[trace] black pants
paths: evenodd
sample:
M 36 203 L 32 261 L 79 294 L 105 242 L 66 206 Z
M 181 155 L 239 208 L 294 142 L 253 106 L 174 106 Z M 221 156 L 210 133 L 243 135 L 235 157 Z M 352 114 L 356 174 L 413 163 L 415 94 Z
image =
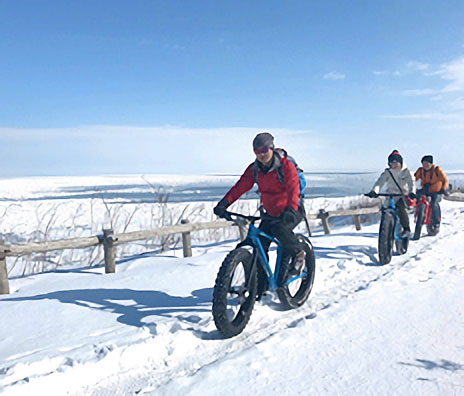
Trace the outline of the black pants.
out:
M 300 216 L 297 222 L 293 225 L 286 225 L 279 219 L 268 219 L 262 220 L 259 228 L 267 234 L 277 239 L 282 244 L 283 256 L 292 257 L 302 250 L 302 245 L 292 230 L 302 220 L 302 216 L 299 211 Z M 271 241 L 263 237 L 259 237 L 265 251 L 268 251 Z
M 303 220 L 303 209 L 299 207 L 297 220 L 292 224 L 284 224 L 280 218 L 264 217 L 259 227 L 263 231 L 267 234 L 277 239 L 282 245 L 282 252 L 281 269 L 288 265 L 289 260 L 304 248 L 292 230 Z M 268 289 L 267 278 L 260 264 L 258 267 L 258 296 Z M 266 253 L 268 252 L 271 241 L 265 237 L 260 237 L 260 240 Z
M 407 211 L 405 201 L 402 197 L 396 203 L 396 212 L 400 220 L 400 223 L 404 230 L 410 231 L 409 217 Z
M 430 193 L 431 201 L 431 206 L 432 210 L 431 217 L 431 221 L 432 225 L 437 226 L 435 225 L 440 225 L 441 219 L 441 211 L 439 203 L 441 200 L 441 195 L 437 193 L 432 193 L 431 195 Z

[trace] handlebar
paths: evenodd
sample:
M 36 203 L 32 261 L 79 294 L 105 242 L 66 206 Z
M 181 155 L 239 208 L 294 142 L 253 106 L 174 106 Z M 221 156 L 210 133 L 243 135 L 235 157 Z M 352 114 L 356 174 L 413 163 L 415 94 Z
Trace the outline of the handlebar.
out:
M 252 222 L 256 221 L 261 220 L 261 217 L 253 216 L 249 216 L 238 213 L 227 211 L 225 212 L 224 213 L 224 218 L 228 220 L 233 221 L 232 216 L 233 216 L 244 219 L 248 221 Z
M 391 193 L 378 193 L 373 197 L 369 196 L 368 192 L 363 195 L 370 197 L 368 198 L 386 197 L 406 197 L 406 195 L 405 194 Z
M 441 191 L 441 190 L 437 192 L 432 192 L 426 191 L 423 189 L 419 189 L 416 194 L 418 195 L 422 195 L 431 196 L 433 194 L 440 194 L 445 195 L 448 193 L 445 191 Z

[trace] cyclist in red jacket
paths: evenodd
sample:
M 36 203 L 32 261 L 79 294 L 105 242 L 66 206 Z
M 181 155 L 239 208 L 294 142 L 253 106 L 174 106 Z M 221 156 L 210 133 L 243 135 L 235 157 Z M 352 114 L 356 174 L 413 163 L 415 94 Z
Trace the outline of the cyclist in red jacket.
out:
M 303 208 L 299 208 L 300 189 L 298 173 L 294 165 L 286 158 L 279 155 L 274 149 L 274 137 L 266 132 L 257 135 L 253 141 L 253 149 L 257 159 L 249 165 L 238 181 L 220 201 L 214 209 L 214 214 L 223 218 L 227 208 L 257 183 L 263 207 L 265 213 L 259 227 L 263 231 L 279 240 L 283 249 L 283 263 L 288 263 L 292 258 L 291 274 L 297 273 L 303 268 L 305 260 L 305 253 L 293 230 L 303 217 Z M 269 249 L 270 241 L 264 237 L 261 241 L 265 250 Z M 279 171 L 283 176 L 284 184 L 279 177 Z

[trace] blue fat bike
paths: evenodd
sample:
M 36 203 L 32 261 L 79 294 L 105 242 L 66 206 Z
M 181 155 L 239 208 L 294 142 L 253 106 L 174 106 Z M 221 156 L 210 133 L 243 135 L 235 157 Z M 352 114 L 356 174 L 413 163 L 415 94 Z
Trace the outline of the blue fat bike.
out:
M 390 263 L 393 253 L 393 246 L 394 244 L 398 255 L 406 254 L 409 243 L 409 235 L 401 236 L 403 229 L 400 223 L 400 220 L 397 214 L 396 206 L 393 197 L 404 197 L 404 194 L 378 194 L 378 196 L 383 196 L 388 197 L 387 204 L 382 206 L 381 213 L 381 218 L 379 231 L 378 246 L 379 261 L 382 265 Z
M 269 291 L 276 291 L 280 301 L 287 310 L 299 307 L 308 299 L 313 285 L 315 273 L 315 257 L 313 247 L 309 239 L 300 234 L 296 234 L 305 249 L 305 264 L 299 273 L 290 275 L 287 263 L 283 263 L 282 256 L 282 246 L 278 240 L 268 235 L 254 225 L 262 217 L 247 216 L 236 213 L 226 212 L 226 218 L 239 225 L 245 221 L 249 222 L 248 237 L 226 256 L 219 270 L 214 287 L 212 311 L 216 327 L 225 338 L 230 338 L 241 333 L 249 321 L 258 294 L 258 266 L 261 266 L 266 278 Z M 273 272 L 269 258 L 262 245 L 259 237 L 268 239 L 277 245 L 277 256 Z

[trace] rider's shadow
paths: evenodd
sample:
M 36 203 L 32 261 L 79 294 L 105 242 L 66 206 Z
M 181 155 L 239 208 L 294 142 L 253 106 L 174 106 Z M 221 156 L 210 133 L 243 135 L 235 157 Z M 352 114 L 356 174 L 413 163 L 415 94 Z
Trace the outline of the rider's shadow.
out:
M 377 249 L 373 247 L 369 246 L 351 245 L 339 245 L 339 246 L 327 248 L 328 247 L 314 247 L 316 258 L 316 262 L 318 258 L 323 258 L 335 260 L 343 260 L 341 259 L 350 260 L 355 259 L 358 264 L 366 266 L 379 266 L 380 264 L 376 256 L 377 254 Z M 369 258 L 369 262 L 365 262 L 365 257 Z
M 156 334 L 156 323 L 147 323 L 143 320 L 150 316 L 170 317 L 174 313 L 178 319 L 193 323 L 200 321 L 200 317 L 194 314 L 211 311 L 212 288 L 205 288 L 193 291 L 191 295 L 186 297 L 172 296 L 164 292 L 158 291 L 123 289 L 84 289 L 57 291 L 29 297 L 2 298 L 2 303 L 10 301 L 25 301 L 56 300 L 66 304 L 72 304 L 91 309 L 99 310 L 116 314 L 118 322 L 129 326 L 142 327 L 147 326 L 152 334 Z

